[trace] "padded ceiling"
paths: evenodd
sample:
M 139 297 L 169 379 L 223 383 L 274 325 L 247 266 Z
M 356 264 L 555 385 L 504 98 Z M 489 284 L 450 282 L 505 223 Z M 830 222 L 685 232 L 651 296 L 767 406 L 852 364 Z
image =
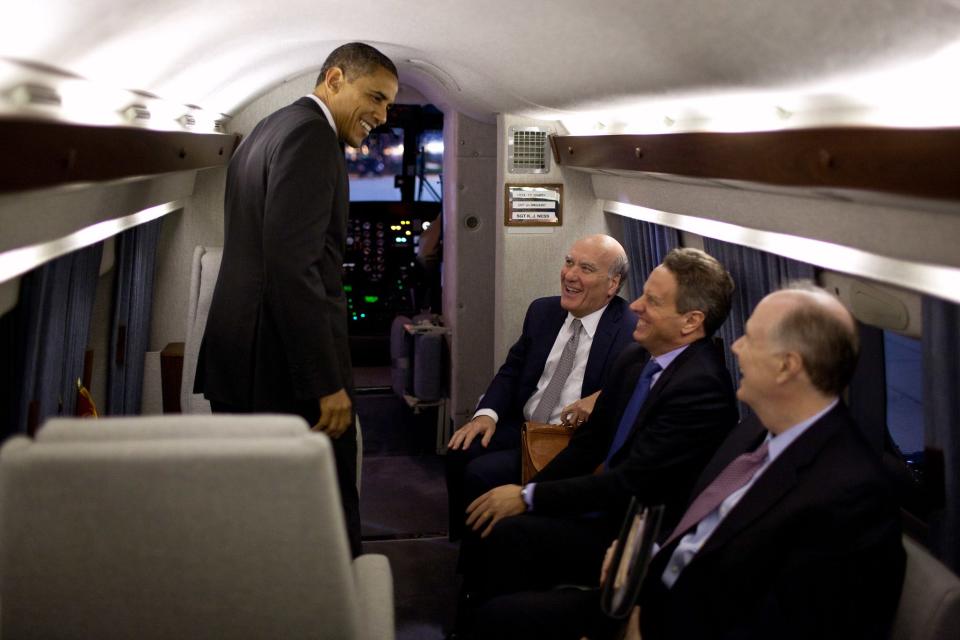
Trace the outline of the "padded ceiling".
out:
M 432 100 L 487 120 L 498 112 L 539 115 L 600 108 L 630 101 L 803 86 L 922 60 L 960 42 L 960 0 L 542 0 L 534 3 L 511 0 L 394 0 L 339 2 L 312 0 L 10 0 L 0 10 L 0 56 L 49 65 L 113 87 L 146 91 L 164 98 L 231 114 L 286 79 L 316 68 L 334 46 L 353 39 L 376 44 L 399 64 L 402 83 L 411 84 Z M 940 78 L 940 82 L 956 84 L 955 78 Z

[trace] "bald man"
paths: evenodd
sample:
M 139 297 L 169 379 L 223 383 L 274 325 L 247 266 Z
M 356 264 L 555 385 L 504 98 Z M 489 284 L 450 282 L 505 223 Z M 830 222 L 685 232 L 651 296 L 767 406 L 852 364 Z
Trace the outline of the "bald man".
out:
M 602 233 L 578 239 L 564 256 L 560 272 L 560 296 L 535 299 L 527 310 L 522 333 L 484 394 L 472 419 L 454 433 L 448 445 L 447 470 L 451 539 L 459 538 L 464 528 L 466 506 L 481 493 L 495 486 L 520 480 L 520 428 L 525 420 L 554 423 L 568 421 L 576 427 L 588 415 L 614 361 L 629 343 L 637 318 L 617 294 L 626 282 L 628 263 L 624 249 L 614 238 Z M 565 346 L 573 337 L 574 321 L 579 329 L 573 363 L 553 399 L 543 400 L 560 362 Z
M 899 597 L 905 562 L 897 509 L 878 459 L 855 426 L 840 398 L 854 371 L 858 349 L 857 326 L 848 311 L 828 292 L 805 284 L 764 297 L 747 322 L 744 335 L 732 346 L 743 375 L 736 395 L 756 413 L 733 431 L 697 482 L 687 512 L 651 563 L 641 597 L 640 626 L 644 640 L 683 638 L 886 638 Z M 746 484 L 724 481 L 735 458 L 750 471 L 739 474 Z

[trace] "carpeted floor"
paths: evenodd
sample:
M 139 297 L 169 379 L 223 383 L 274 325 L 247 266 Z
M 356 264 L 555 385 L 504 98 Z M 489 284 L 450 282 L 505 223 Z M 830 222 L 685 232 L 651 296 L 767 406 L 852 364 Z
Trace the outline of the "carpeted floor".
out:
M 436 416 L 435 409 L 416 414 L 400 399 L 389 393 L 371 389 L 358 395 L 356 400 L 364 437 L 364 456 L 361 489 L 361 512 L 365 553 L 382 553 L 389 558 L 394 577 L 394 598 L 398 640 L 433 640 L 443 638 L 452 621 L 457 591 L 455 568 L 457 546 L 447 541 L 447 502 L 443 468 L 444 458 L 435 453 Z

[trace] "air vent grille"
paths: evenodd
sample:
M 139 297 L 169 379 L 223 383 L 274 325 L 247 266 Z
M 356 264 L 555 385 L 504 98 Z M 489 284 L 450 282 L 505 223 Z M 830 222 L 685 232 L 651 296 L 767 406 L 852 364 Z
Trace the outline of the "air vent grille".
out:
M 509 172 L 517 174 L 540 174 L 549 172 L 550 155 L 547 137 L 550 132 L 546 129 L 535 127 L 509 127 L 508 152 Z

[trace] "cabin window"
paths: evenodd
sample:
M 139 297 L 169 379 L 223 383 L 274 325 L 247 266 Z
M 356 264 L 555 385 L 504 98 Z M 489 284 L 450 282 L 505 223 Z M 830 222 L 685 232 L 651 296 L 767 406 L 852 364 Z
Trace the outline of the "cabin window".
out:
M 401 192 L 396 178 L 403 175 L 404 133 L 403 128 L 387 128 L 383 130 L 378 129 L 366 138 L 360 148 L 346 147 L 345 152 L 350 182 L 350 201 L 371 201 L 392 202 L 401 201 Z
M 884 331 L 884 354 L 886 378 L 887 414 L 887 424 L 890 435 L 901 452 L 908 461 L 922 453 L 924 446 L 923 385 L 922 350 L 920 341 L 891 331 Z
M 427 202 L 442 202 L 442 167 L 444 146 L 442 130 L 426 130 L 420 134 L 417 146 L 418 150 L 416 172 L 416 200 Z

